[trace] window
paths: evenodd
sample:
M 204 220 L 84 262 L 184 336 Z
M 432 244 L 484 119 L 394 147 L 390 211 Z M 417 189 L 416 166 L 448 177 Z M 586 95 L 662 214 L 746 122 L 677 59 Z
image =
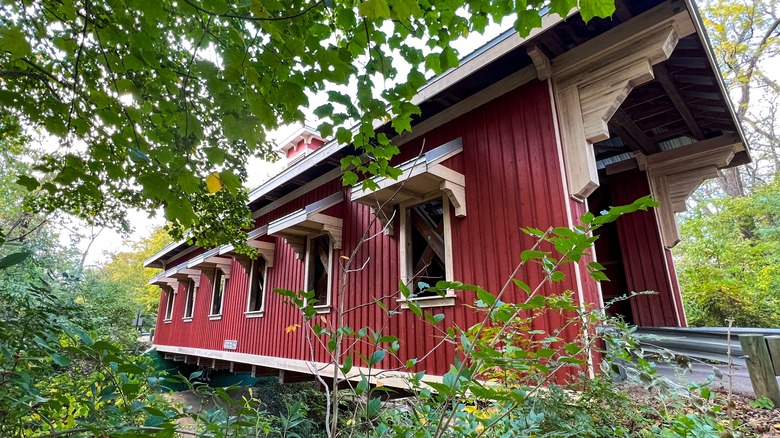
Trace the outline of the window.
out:
M 222 306 L 224 298 L 224 294 L 227 280 L 222 270 L 218 269 L 215 272 L 213 286 L 213 292 L 211 306 L 211 312 L 210 317 L 221 317 L 222 311 Z M 215 320 L 220 318 L 211 318 Z
M 184 316 L 183 319 L 186 321 L 191 321 L 194 311 L 194 305 L 197 288 L 196 283 L 194 279 L 190 278 L 187 284 L 186 297 Z
M 402 205 L 401 218 L 401 279 L 420 302 L 420 305 L 431 306 L 454 305 L 454 294 L 451 290 L 444 297 L 432 291 L 426 291 L 425 284 L 435 286 L 438 281 L 452 281 L 452 263 L 449 203 L 447 197 L 438 196 L 421 203 Z
M 267 262 L 263 257 L 259 257 L 252 261 L 250 270 L 249 291 L 247 307 L 247 316 L 261 316 L 264 309 L 264 303 L 266 286 L 267 270 Z
M 330 307 L 330 278 L 332 251 L 331 238 L 328 234 L 309 238 L 306 255 L 306 291 L 314 291 L 314 299 L 316 299 L 315 308 L 326 309 Z
M 173 312 L 175 293 L 175 289 L 171 287 L 167 290 L 166 306 L 164 322 L 170 322 L 172 318 Z

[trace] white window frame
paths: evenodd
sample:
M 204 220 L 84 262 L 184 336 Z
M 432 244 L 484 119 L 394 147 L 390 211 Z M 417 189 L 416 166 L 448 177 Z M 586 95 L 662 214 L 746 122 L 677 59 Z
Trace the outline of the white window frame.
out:
M 262 300 L 261 309 L 254 311 L 250 311 L 250 307 L 252 295 L 252 290 L 254 282 L 255 271 L 255 264 L 259 259 L 253 259 L 250 266 L 250 272 L 247 296 L 247 305 L 246 310 L 244 313 L 246 318 L 263 317 L 267 295 L 269 261 L 262 256 L 258 256 L 263 259 L 264 263 L 263 273 Z
M 171 323 L 173 317 L 173 313 L 175 302 L 175 296 L 177 292 L 177 287 L 171 287 L 169 291 L 166 292 L 167 295 L 166 300 L 166 306 L 164 318 L 164 323 Z
M 305 274 L 304 279 L 303 289 L 308 292 L 309 276 L 311 257 L 311 242 L 316 239 L 323 236 L 327 236 L 329 244 L 328 247 L 328 264 L 327 268 L 328 272 L 328 283 L 325 303 L 319 303 L 313 306 L 317 313 L 323 314 L 331 312 L 331 301 L 333 278 L 332 274 L 333 270 L 333 254 L 334 244 L 333 237 L 327 233 L 320 233 L 322 234 L 311 235 L 307 236 L 304 269 Z
M 445 281 L 454 281 L 453 263 L 453 247 L 450 205 L 449 197 L 444 192 L 434 192 L 420 199 L 409 200 L 399 204 L 400 222 L 399 247 L 400 252 L 399 256 L 400 276 L 401 280 L 411 291 L 416 287 L 410 283 L 413 279 L 411 250 L 411 237 L 409 227 L 409 209 L 437 198 L 441 198 L 444 215 L 443 235 L 445 250 Z M 432 296 L 409 298 L 422 307 L 437 307 L 454 306 L 456 295 L 454 290 L 448 289 L 445 296 Z M 397 300 L 403 308 L 408 308 L 407 299 L 401 295 Z
M 186 289 L 185 300 L 184 314 L 182 318 L 183 322 L 191 322 L 195 311 L 195 307 L 197 292 L 199 288 L 199 284 L 194 279 L 190 278 L 188 281 Z M 192 303 L 191 311 L 190 315 L 187 315 L 187 309 Z M 190 296 L 190 288 L 192 288 L 192 293 Z M 190 298 L 192 301 L 190 304 Z
M 224 302 L 228 280 L 229 280 L 222 269 L 216 267 L 214 275 L 214 283 L 212 286 L 212 296 L 209 311 L 210 312 L 209 317 L 210 320 L 217 320 L 221 319 L 224 309 Z M 220 304 L 219 313 L 215 314 L 211 313 L 213 310 L 217 288 L 221 288 Z

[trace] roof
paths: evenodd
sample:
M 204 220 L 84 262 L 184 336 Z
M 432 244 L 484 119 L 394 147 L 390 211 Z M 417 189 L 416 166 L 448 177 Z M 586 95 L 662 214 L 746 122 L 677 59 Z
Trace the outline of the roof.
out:
M 302 141 L 309 143 L 313 137 L 322 140 L 322 139 L 318 131 L 314 128 L 305 124 L 299 128 L 284 140 L 277 143 L 276 151 L 285 151 L 297 145 Z
M 600 167 L 631 158 L 637 152 L 649 154 L 687 144 L 691 138 L 712 135 L 725 131 L 737 133 L 745 141 L 715 62 L 698 10 L 691 0 L 684 1 L 697 29 L 694 34 L 682 39 L 669 61 L 668 75 L 672 80 L 671 85 L 693 100 L 698 107 L 692 121 L 675 113 L 675 104 L 666 91 L 669 84 L 653 81 L 636 88 L 621 106 L 621 119 L 626 125 L 610 121 L 611 138 L 594 146 Z M 545 15 L 542 27 L 524 39 L 510 29 L 461 59 L 460 65 L 431 79 L 419 91 L 412 101 L 420 107 L 421 115 L 412 122 L 413 132 L 415 126 L 533 63 L 526 50 L 536 47 L 554 63 L 555 58 L 647 11 L 670 0 L 617 0 L 615 16 L 607 19 L 594 19 L 586 24 L 572 11 L 566 21 L 556 15 Z M 299 188 L 340 168 L 340 158 L 354 152 L 353 146 L 339 143 L 334 139 L 249 192 L 249 206 L 252 211 L 257 211 Z M 182 241 L 170 245 L 145 261 L 144 266 L 163 267 L 162 260 L 170 260 L 185 253 L 190 245 Z M 750 162 L 749 152 L 745 150 L 732 160 L 732 166 Z M 375 128 L 393 138 L 395 134 L 389 122 Z M 305 126 L 301 132 L 293 134 L 287 145 L 309 128 Z M 700 131 L 692 132 L 691 123 L 700 125 Z

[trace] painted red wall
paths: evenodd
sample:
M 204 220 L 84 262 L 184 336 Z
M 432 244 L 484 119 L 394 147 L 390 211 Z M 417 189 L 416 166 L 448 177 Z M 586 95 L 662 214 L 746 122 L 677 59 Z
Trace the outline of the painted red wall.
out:
M 652 327 L 673 326 L 685 326 L 686 324 L 681 302 L 681 296 L 670 251 L 664 248 L 654 211 L 632 213 L 618 219 L 617 224 L 626 282 L 630 292 L 654 291 L 658 294 L 636 296 L 630 300 L 635 325 Z M 629 204 L 641 197 L 650 194 L 649 184 L 645 173 L 636 169 L 609 176 L 612 199 L 616 206 Z
M 316 138 L 311 138 L 311 142 L 307 145 L 304 140 L 300 140 L 297 144 L 295 148 L 291 148 L 287 149 L 286 158 L 289 159 L 294 158 L 302 154 L 307 151 L 314 151 L 320 148 L 324 143 L 323 141 Z
M 567 226 L 586 209 L 584 205 L 568 199 L 565 191 L 548 82 L 533 81 L 404 145 L 398 162 L 413 158 L 419 151 L 424 140 L 426 151 L 459 137 L 463 139 L 464 151 L 444 164 L 466 175 L 467 218 L 457 218 L 451 210 L 454 266 L 454 278 L 498 293 L 519 261 L 522 250 L 532 247 L 535 240 L 520 232 L 520 227 L 532 226 L 543 229 L 553 226 Z M 221 350 L 223 339 L 238 340 L 238 352 L 310 360 L 311 356 L 300 329 L 286 334 L 285 328 L 302 322 L 300 314 L 272 292 L 266 296 L 266 316 L 247 320 L 243 314 L 246 306 L 248 277 L 240 265 L 234 262 L 226 293 L 223 318 L 219 321 L 209 321 L 207 317 L 211 296 L 209 280 L 202 275 L 193 320 L 190 324 L 181 321 L 184 304 L 184 292 L 177 295 L 173 321 L 169 324 L 159 322 L 155 342 L 161 344 Z M 395 299 L 382 298 L 397 292 L 399 274 L 398 232 L 393 236 L 380 235 L 358 249 L 355 259 L 358 266 L 366 263 L 366 269 L 348 276 L 345 309 L 357 308 L 345 316 L 345 323 L 356 330 L 366 326 L 378 331 L 387 318 L 379 306 L 367 304 L 378 298 L 391 308 L 396 306 Z M 418 369 L 434 374 L 446 373 L 456 354 L 451 347 L 436 348 L 442 334 L 405 310 L 389 319 L 385 332 L 402 338 L 400 357 L 421 359 Z M 382 229 L 368 208 L 355 203 L 344 202 L 324 212 L 344 219 L 342 251 L 334 251 L 334 296 L 342 285 L 338 264 L 353 251 L 368 228 L 371 235 Z M 277 239 L 274 267 L 269 270 L 268 287 L 298 290 L 303 286 L 303 265 L 283 239 Z M 264 224 L 343 189 L 339 180 L 334 180 L 259 218 L 257 224 Z M 456 306 L 428 310 L 446 314 L 445 324 L 467 327 L 477 323 L 479 316 L 463 306 L 474 302 L 471 292 L 457 298 Z M 533 328 L 551 332 L 564 324 L 565 316 L 550 313 Z M 559 292 L 567 289 L 578 290 L 574 266 L 569 266 L 565 270 L 566 281 L 549 287 Z M 598 303 L 598 288 L 586 279 L 581 279 L 585 301 Z M 518 277 L 533 286 L 544 278 L 538 269 L 524 269 Z M 514 290 L 504 297 L 505 301 L 524 299 L 522 294 Z M 315 360 L 327 361 L 324 350 L 315 346 Z M 400 365 L 389 357 L 379 367 L 390 368 Z M 323 324 L 334 324 L 335 312 L 324 316 Z M 564 335 L 573 338 L 578 328 L 571 326 Z M 356 348 L 364 355 L 372 351 L 360 343 Z M 165 314 L 162 300 L 160 314 Z

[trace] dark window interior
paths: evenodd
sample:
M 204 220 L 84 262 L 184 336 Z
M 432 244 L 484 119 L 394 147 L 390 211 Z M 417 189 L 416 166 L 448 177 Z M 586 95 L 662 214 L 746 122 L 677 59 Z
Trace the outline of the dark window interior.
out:
M 330 238 L 327 234 L 310 240 L 309 253 L 308 279 L 307 290 L 315 292 L 314 298 L 317 300 L 317 305 L 326 305 L 328 302 L 328 296 L 329 272 L 328 267 L 330 254 L 329 250 L 330 244 Z
M 172 318 L 172 311 L 174 299 L 174 293 L 173 289 L 172 289 L 167 292 L 166 308 L 165 319 L 168 320 Z
M 442 198 L 438 198 L 408 209 L 409 218 L 408 225 L 410 229 L 408 234 L 411 240 L 411 271 L 408 277 L 413 279 L 411 287 L 414 293 L 420 296 L 426 296 L 437 295 L 433 292 L 420 291 L 419 283 L 425 283 L 433 287 L 439 281 L 446 280 L 444 230 L 444 208 Z
M 221 270 L 217 270 L 214 277 L 214 290 L 212 302 L 211 315 L 217 315 L 221 314 L 222 296 L 224 292 L 225 286 L 225 277 Z
M 263 307 L 266 267 L 265 259 L 261 257 L 252 262 L 254 270 L 252 274 L 252 278 L 250 298 L 248 311 L 253 312 L 260 311 Z
M 194 280 L 190 279 L 188 283 L 187 289 L 186 304 L 185 310 L 184 317 L 188 318 L 192 317 L 193 313 L 194 305 L 194 296 L 195 284 Z

